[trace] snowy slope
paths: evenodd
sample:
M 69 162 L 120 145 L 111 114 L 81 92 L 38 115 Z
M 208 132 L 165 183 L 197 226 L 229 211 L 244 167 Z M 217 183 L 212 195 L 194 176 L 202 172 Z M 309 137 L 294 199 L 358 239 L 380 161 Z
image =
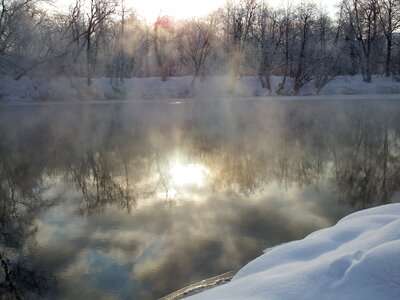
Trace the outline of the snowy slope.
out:
M 112 87 L 110 79 L 104 78 L 93 79 L 93 85 L 87 86 L 85 78 L 23 78 L 17 81 L 9 78 L 0 78 L 0 101 L 4 102 L 55 101 L 71 101 L 108 100 L 122 99 L 131 100 L 171 99 L 180 98 L 212 99 L 254 97 L 261 99 L 266 99 L 271 96 L 276 96 L 276 92 L 282 80 L 282 77 L 272 76 L 271 81 L 272 90 L 263 89 L 258 77 L 244 77 L 236 82 L 234 92 L 229 92 L 230 81 L 227 76 L 220 76 L 206 77 L 203 81 L 199 80 L 192 89 L 191 84 L 191 76 L 185 77 L 172 77 L 163 82 L 159 77 L 147 78 L 136 78 L 126 79 L 123 85 L 117 89 Z M 374 76 L 371 84 L 363 82 L 361 76 L 345 76 L 337 77 L 320 91 L 321 98 L 331 95 L 400 94 L 400 83 L 391 78 L 379 76 Z M 300 90 L 299 95 L 303 96 L 316 95 L 317 93 L 312 81 Z M 284 94 L 291 96 L 292 79 L 288 78 Z M 282 95 L 276 97 L 282 100 Z
M 241 270 L 230 283 L 194 296 L 189 299 L 276 299 L 289 300 L 315 299 L 334 300 L 340 299 L 357 300 L 400 300 L 400 204 L 391 204 L 351 214 L 332 227 L 315 232 L 303 239 L 278 246 L 267 250 L 263 255 L 251 262 Z

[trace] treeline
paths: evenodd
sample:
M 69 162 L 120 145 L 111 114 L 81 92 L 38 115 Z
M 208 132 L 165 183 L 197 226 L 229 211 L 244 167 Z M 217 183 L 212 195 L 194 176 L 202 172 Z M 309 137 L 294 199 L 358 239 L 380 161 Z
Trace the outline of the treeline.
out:
M 271 90 L 270 75 L 281 76 L 282 80 L 275 92 L 285 94 L 289 83 L 291 92 L 295 94 L 307 83 L 313 82 L 318 91 L 336 76 L 362 74 L 364 81 L 370 82 L 372 74 L 383 74 L 387 77 L 400 75 L 400 50 L 398 30 L 400 26 L 400 0 L 344 0 L 338 3 L 338 14 L 333 17 L 323 8 L 310 1 L 274 8 L 265 1 L 249 0 L 227 1 L 224 6 L 202 18 L 183 20 L 176 20 L 168 16 L 160 16 L 155 23 L 144 22 L 132 9 L 128 9 L 123 0 L 77 0 L 63 13 L 53 13 L 40 0 L 2 0 L 0 6 L 0 74 L 18 79 L 24 76 L 40 76 L 49 77 L 66 76 L 85 77 L 89 86 L 95 77 L 109 77 L 116 88 L 121 87 L 125 78 L 159 76 L 164 80 L 171 76 L 193 75 L 192 84 L 208 75 L 228 75 L 231 80 L 230 89 L 234 91 L 237 79 L 247 75 L 257 75 L 264 87 Z

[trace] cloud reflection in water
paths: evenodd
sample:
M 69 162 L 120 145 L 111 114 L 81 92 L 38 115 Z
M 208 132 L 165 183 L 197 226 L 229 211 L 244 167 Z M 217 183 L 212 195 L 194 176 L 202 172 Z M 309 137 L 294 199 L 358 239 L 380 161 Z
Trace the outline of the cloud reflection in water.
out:
M 100 297 L 153 299 L 195 281 L 240 267 L 268 247 L 304 236 L 310 232 L 330 225 L 354 209 L 391 201 L 400 185 L 399 150 L 400 110 L 395 104 L 367 104 L 360 106 L 314 103 L 310 105 L 267 103 L 226 104 L 222 103 L 176 106 L 111 106 L 91 108 L 73 107 L 59 111 L 57 107 L 27 108 L 9 108 L 10 112 L 2 113 L 0 120 L 0 194 L 5 205 L 1 206 L 1 253 L 10 265 L 18 262 L 28 270 L 45 270 L 34 277 L 48 283 L 41 296 L 84 299 Z M 26 275 L 16 274 L 13 280 L 21 295 L 36 292 L 26 284 Z M 59 279 L 53 294 L 47 294 L 55 278 Z

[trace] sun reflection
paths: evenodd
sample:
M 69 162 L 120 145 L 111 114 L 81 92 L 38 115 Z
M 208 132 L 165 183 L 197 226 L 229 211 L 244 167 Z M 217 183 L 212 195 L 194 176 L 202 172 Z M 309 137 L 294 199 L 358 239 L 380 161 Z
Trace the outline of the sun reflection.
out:
M 205 182 L 205 174 L 206 170 L 204 166 L 198 163 L 183 163 L 177 159 L 171 166 L 169 170 L 170 176 L 171 176 L 172 184 L 180 187 L 187 186 L 203 186 Z

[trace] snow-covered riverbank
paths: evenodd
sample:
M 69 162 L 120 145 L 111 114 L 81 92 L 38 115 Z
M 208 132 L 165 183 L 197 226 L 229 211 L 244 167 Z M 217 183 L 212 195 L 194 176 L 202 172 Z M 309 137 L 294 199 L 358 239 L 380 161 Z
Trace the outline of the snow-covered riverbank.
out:
M 159 78 L 139 78 L 127 79 L 122 86 L 112 88 L 110 80 L 106 78 L 93 80 L 93 84 L 89 88 L 84 78 L 74 78 L 70 79 L 62 78 L 47 79 L 39 78 L 23 78 L 17 81 L 9 78 L 0 79 L 0 102 L 7 102 L 56 101 L 107 100 L 123 99 L 127 100 L 193 98 L 202 99 L 234 97 L 251 97 L 264 98 L 268 96 L 276 96 L 276 91 L 283 78 L 271 76 L 272 92 L 262 87 L 257 77 L 244 77 L 237 81 L 236 89 L 233 94 L 229 92 L 229 78 L 224 76 L 216 77 L 209 77 L 197 82 L 193 89 L 190 84 L 192 77 L 173 77 L 164 82 Z M 342 76 L 336 78 L 323 88 L 319 94 L 322 99 L 330 95 L 400 94 L 400 83 L 391 78 L 380 76 L 373 77 L 372 83 L 364 83 L 361 76 Z M 300 90 L 299 96 L 317 95 L 317 91 L 311 82 Z M 277 96 L 286 99 L 290 93 L 290 78 L 287 82 L 286 96 Z
M 285 244 L 266 250 L 264 254 L 241 269 L 230 283 L 191 297 L 190 299 L 278 299 L 282 300 L 293 299 L 324 299 L 373 300 L 380 299 L 391 300 L 400 299 L 400 204 L 396 203 L 362 211 L 350 215 L 338 222 L 335 226 L 312 233 L 304 239 Z

